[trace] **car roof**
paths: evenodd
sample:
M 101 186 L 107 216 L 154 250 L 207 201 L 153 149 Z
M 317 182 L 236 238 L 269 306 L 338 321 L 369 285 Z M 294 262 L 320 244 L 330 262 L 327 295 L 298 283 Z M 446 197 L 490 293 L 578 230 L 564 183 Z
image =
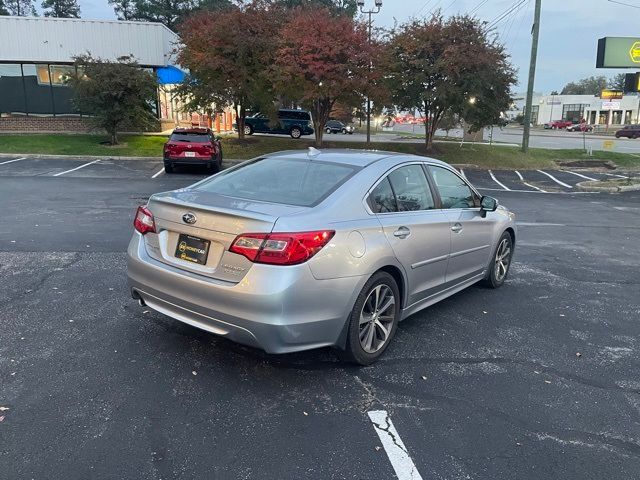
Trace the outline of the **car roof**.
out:
M 411 160 L 446 165 L 447 164 L 438 160 L 427 157 L 392 152 L 373 150 L 339 149 L 316 149 L 312 147 L 307 150 L 296 150 L 276 152 L 266 155 L 265 158 L 273 158 L 299 160 L 301 159 L 349 165 L 360 167 L 365 167 L 383 159 L 397 159 L 398 163 Z
M 210 132 L 210 128 L 198 127 L 190 127 L 192 128 L 184 127 L 179 127 L 174 129 L 173 133 L 182 133 L 205 134 Z

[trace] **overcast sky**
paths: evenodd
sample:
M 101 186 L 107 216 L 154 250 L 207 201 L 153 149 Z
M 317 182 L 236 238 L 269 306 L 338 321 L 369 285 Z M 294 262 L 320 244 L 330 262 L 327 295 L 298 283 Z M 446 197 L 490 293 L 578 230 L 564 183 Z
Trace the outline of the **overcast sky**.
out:
M 567 82 L 592 75 L 612 76 L 623 71 L 595 69 L 597 39 L 606 36 L 640 36 L 640 9 L 612 3 L 607 0 L 542 0 L 541 35 L 535 91 L 547 93 L 553 90 L 560 90 Z M 429 15 L 434 9 L 441 8 L 445 15 L 473 12 L 480 18 L 489 22 L 496 20 L 513 6 L 519 4 L 521 0 L 383 0 L 382 12 L 375 17 L 376 25 L 390 27 L 396 21 L 401 23 L 411 18 Z M 533 19 L 534 0 L 525 0 L 521 6 L 498 23 L 495 28 L 501 40 L 506 46 L 519 73 L 520 84 L 515 90 L 523 92 L 526 88 L 531 41 L 530 31 Z M 83 18 L 96 19 L 115 19 L 112 9 L 105 0 L 80 0 Z M 640 0 L 620 0 L 624 3 L 640 5 Z M 373 6 L 374 0 L 366 0 L 368 5 Z

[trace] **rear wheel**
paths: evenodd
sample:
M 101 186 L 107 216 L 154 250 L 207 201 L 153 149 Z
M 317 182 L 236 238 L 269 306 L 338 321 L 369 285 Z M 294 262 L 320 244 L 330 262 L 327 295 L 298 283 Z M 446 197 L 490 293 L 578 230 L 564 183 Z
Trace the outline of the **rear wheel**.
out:
M 290 136 L 295 139 L 299 139 L 302 135 L 302 132 L 300 128 L 298 127 L 292 127 L 290 131 Z
M 398 286 L 394 278 L 386 272 L 378 272 L 366 283 L 356 301 L 350 316 L 346 346 L 343 355 L 345 360 L 361 365 L 368 365 L 373 363 L 384 353 L 395 334 L 400 315 L 400 298 Z
M 212 161 L 208 163 L 207 168 L 208 172 L 212 174 L 220 172 L 220 168 L 218 160 L 216 155 L 216 157 L 214 157 Z
M 499 288 L 505 281 L 510 267 L 513 251 L 513 241 L 511 236 L 508 232 L 504 232 L 500 238 L 487 275 L 484 281 L 486 285 L 492 288 Z

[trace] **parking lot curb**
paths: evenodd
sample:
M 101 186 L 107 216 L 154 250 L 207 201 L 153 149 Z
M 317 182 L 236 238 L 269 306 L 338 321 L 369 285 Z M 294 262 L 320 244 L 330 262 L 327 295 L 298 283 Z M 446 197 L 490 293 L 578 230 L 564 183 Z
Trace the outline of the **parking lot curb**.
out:
M 596 182 L 588 181 L 577 183 L 576 188 L 579 190 L 589 192 L 597 192 L 614 193 L 623 192 L 640 191 L 640 183 L 630 184 L 632 185 L 609 186 L 597 185 Z M 638 181 L 637 178 L 633 180 Z
M 5 158 L 26 157 L 35 159 L 68 160 L 80 159 L 85 160 L 114 160 L 137 161 L 153 161 L 162 162 L 162 157 L 156 156 L 106 156 L 84 155 L 63 155 L 16 153 L 6 154 L 8 153 L 0 153 L 0 158 Z M 239 163 L 244 161 L 247 159 L 232 159 L 224 158 L 222 163 Z

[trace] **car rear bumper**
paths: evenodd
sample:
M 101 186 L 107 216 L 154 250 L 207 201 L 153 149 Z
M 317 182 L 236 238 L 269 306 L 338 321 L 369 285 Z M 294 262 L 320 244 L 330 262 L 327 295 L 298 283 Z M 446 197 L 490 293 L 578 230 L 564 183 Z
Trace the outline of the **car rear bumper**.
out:
M 132 295 L 152 309 L 185 323 L 243 344 L 260 348 L 269 353 L 285 353 L 341 344 L 344 328 L 358 292 L 365 280 L 361 276 L 329 280 L 315 280 L 307 264 L 288 267 L 254 264 L 244 278 L 238 283 L 223 282 L 181 270 L 152 259 L 147 253 L 140 234 L 135 233 L 128 248 L 127 263 L 128 280 Z
M 165 156 L 163 160 L 166 163 L 170 163 L 176 165 L 204 165 L 210 163 L 214 163 L 216 160 L 209 156 L 187 157 L 173 157 Z

